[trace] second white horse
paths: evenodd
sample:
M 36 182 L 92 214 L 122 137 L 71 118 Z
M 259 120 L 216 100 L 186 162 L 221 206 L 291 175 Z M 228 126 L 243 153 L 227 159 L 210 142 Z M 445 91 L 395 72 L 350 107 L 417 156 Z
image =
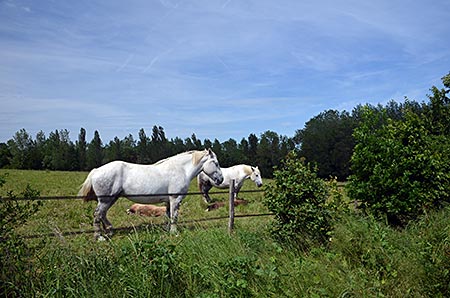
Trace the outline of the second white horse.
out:
M 254 167 L 249 165 L 241 164 L 242 165 L 237 165 L 227 168 L 221 168 L 224 180 L 219 184 L 217 183 L 202 172 L 197 177 L 198 186 L 205 202 L 210 204 L 211 199 L 208 193 L 211 188 L 214 187 L 222 189 L 228 188 L 233 180 L 235 180 L 235 185 L 236 197 L 244 183 L 246 179 L 250 179 L 255 182 L 257 187 L 261 187 L 263 184 L 261 175 L 258 167 Z

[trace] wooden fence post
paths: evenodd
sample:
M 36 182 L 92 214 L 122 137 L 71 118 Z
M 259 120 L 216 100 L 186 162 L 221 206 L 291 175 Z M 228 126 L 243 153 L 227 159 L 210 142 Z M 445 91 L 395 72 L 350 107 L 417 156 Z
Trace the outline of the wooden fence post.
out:
M 231 182 L 229 192 L 229 216 L 228 231 L 230 235 L 233 231 L 234 227 L 234 207 L 235 189 L 235 182 L 234 178 Z

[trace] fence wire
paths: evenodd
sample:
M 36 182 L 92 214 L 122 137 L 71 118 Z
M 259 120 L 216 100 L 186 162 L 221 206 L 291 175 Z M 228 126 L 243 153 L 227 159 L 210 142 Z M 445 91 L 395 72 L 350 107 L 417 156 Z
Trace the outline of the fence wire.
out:
M 63 232 L 58 230 L 52 232 L 27 235 L 20 236 L 25 239 L 31 239 L 47 237 L 61 237 L 74 236 L 82 234 L 90 234 L 94 233 L 94 229 L 84 230 L 67 231 Z M 88 198 L 85 196 L 71 196 L 68 195 L 64 196 L 40 196 L 35 198 L 21 197 L 0 197 L 0 201 L 36 201 L 40 200 L 44 201 L 57 200 L 75 200 Z M 151 227 L 157 227 L 164 228 L 168 223 L 143 223 L 139 225 L 127 226 L 114 228 L 115 232 L 125 231 L 142 230 Z M 118 196 L 127 198 L 140 197 L 174 196 L 202 195 L 202 192 L 188 192 L 186 193 L 177 193 L 155 194 L 137 194 Z M 190 225 L 198 223 L 219 220 L 226 219 L 230 216 L 221 216 L 219 217 L 214 217 L 181 221 L 177 222 L 177 225 L 183 226 L 184 225 Z M 274 213 L 262 213 L 260 214 L 250 214 L 234 215 L 235 218 L 257 217 L 274 215 Z M 264 190 L 242 190 L 238 193 L 253 193 L 264 192 Z M 229 195 L 229 191 L 214 191 L 208 193 L 212 195 L 223 194 Z M 116 197 L 114 196 L 101 196 L 104 197 Z
M 4 197 L 0 196 L 0 200 L 7 201 L 7 200 L 20 201 L 28 201 L 33 200 L 31 201 L 46 200 L 69 200 L 84 199 L 89 197 L 83 196 L 64 195 L 62 196 L 40 196 L 35 198 L 23 197 Z M 202 192 L 188 192 L 186 193 L 174 193 L 152 194 L 137 194 L 123 195 L 119 195 L 119 197 L 131 198 L 136 197 L 148 197 L 171 196 L 179 196 L 184 195 L 182 196 L 195 195 L 202 195 Z M 249 193 L 264 192 L 263 190 L 242 190 L 238 193 Z M 217 194 L 229 194 L 229 191 L 218 191 L 214 192 L 208 192 L 212 195 Z M 112 196 L 107 196 L 103 195 L 100 197 L 116 197 L 116 195 Z

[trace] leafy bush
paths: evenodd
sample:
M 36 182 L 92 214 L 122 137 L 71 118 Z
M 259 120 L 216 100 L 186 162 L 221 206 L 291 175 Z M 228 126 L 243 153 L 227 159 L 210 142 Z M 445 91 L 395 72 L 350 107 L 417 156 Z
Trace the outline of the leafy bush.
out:
M 17 233 L 16 229 L 25 223 L 30 216 L 36 212 L 41 204 L 41 202 L 32 200 L 39 196 L 39 192 L 33 189 L 28 185 L 24 191 L 19 195 L 22 197 L 31 201 L 20 202 L 14 199 L 18 198 L 10 191 L 7 198 L 0 198 L 0 296 L 4 297 L 15 296 L 19 296 L 20 288 L 25 284 L 32 273 L 30 257 L 32 254 L 32 250 Z M 0 188 L 7 182 L 5 176 L 0 176 Z
M 357 142 L 352 159 L 352 165 L 353 175 L 349 178 L 348 192 L 350 197 L 361 202 L 361 207 L 378 218 L 386 218 L 388 223 L 395 225 L 402 225 L 433 208 L 441 206 L 443 202 L 450 202 L 450 196 L 448 190 L 450 183 L 450 141 L 448 136 L 432 134 L 426 124 L 426 118 L 411 111 L 406 111 L 404 120 L 400 121 L 385 118 L 386 124 L 378 127 L 380 117 L 386 117 L 367 109 L 361 126 L 354 131 Z
M 291 152 L 283 162 L 280 168 L 275 170 L 274 175 L 274 183 L 265 188 L 265 204 L 269 210 L 275 213 L 275 220 L 272 231 L 273 236 L 279 240 L 297 243 L 304 248 L 311 246 L 314 242 L 324 243 L 328 240 L 330 232 L 332 228 L 332 212 L 333 210 L 327 201 L 329 193 L 326 182 L 318 178 L 316 173 L 316 169 L 312 169 L 310 165 L 305 163 L 304 159 L 298 158 L 296 152 Z
M 361 125 L 353 132 L 357 143 L 352 158 L 352 168 L 353 174 L 350 178 L 349 189 L 349 196 L 361 202 L 361 207 L 379 218 L 385 217 L 390 224 L 397 225 L 404 225 L 408 222 L 431 209 L 442 206 L 445 202 L 450 202 L 450 194 L 448 190 L 450 186 L 450 99 L 446 96 L 450 91 L 450 74 L 443 78 L 446 89 L 431 88 L 433 93 L 428 104 L 422 104 L 422 109 L 405 108 L 400 119 L 389 118 L 386 109 L 375 111 L 368 108 L 363 112 Z

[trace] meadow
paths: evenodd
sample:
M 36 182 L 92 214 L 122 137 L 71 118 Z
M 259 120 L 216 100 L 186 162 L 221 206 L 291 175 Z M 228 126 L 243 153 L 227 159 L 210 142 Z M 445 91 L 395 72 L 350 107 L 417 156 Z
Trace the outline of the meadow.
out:
M 450 297 L 450 249 L 449 208 L 432 213 L 403 229 L 394 229 L 382 223 L 353 211 L 347 213 L 335 222 L 335 228 L 328 245 L 301 250 L 292 243 L 277 243 L 270 235 L 271 216 L 236 218 L 234 234 L 227 233 L 227 207 L 205 213 L 206 206 L 199 195 L 188 195 L 181 205 L 179 221 L 188 223 L 179 226 L 178 236 L 167 233 L 164 228 L 164 218 L 150 218 L 127 215 L 126 210 L 132 203 L 126 199 L 120 199 L 107 213 L 115 228 L 122 228 L 109 241 L 95 242 L 91 233 L 95 202 L 84 202 L 80 200 L 45 200 L 38 211 L 28 219 L 27 223 L 17 228 L 17 233 L 23 237 L 28 251 L 26 271 L 16 272 L 16 292 L 24 297 L 262 297 Z M 88 173 L 82 172 L 67 172 L 0 170 L 0 175 L 7 173 L 6 183 L 0 191 L 0 196 L 5 196 L 10 189 L 18 196 L 27 184 L 39 191 L 41 196 L 74 196 Z M 248 205 L 236 207 L 236 214 L 252 214 L 269 212 L 263 204 L 264 192 L 241 193 L 240 197 L 249 201 Z M 248 180 L 242 190 L 253 190 L 257 187 Z M 215 199 L 228 200 L 227 192 L 213 195 Z M 193 220 L 218 217 L 225 218 L 208 221 L 193 222 Z M 198 192 L 195 181 L 190 186 L 190 192 Z M 264 180 L 266 185 L 270 185 L 270 180 Z

